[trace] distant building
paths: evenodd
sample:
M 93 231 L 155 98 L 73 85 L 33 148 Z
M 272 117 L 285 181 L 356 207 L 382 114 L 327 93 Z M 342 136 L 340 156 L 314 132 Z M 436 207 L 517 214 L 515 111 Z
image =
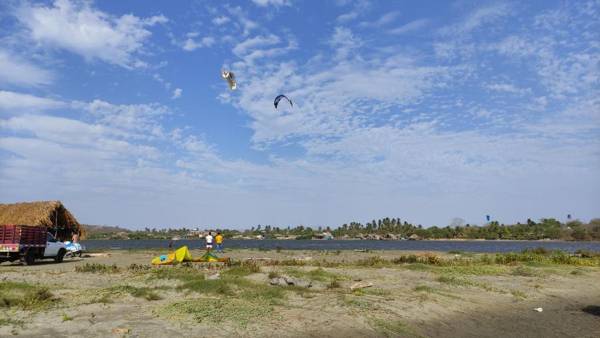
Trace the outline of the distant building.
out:
M 333 235 L 329 232 L 324 232 L 316 234 L 312 237 L 315 239 L 330 240 L 334 239 Z

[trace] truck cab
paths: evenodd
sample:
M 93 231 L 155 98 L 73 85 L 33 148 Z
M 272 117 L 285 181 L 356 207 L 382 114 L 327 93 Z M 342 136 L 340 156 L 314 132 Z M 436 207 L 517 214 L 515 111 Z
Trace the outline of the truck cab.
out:
M 62 254 L 63 258 L 66 251 L 66 247 L 64 243 L 57 240 L 52 234 L 48 232 L 47 235 L 47 241 L 46 246 L 44 250 L 44 255 L 43 253 L 44 258 L 54 258 L 58 257 L 61 253 L 61 248 L 64 252 Z

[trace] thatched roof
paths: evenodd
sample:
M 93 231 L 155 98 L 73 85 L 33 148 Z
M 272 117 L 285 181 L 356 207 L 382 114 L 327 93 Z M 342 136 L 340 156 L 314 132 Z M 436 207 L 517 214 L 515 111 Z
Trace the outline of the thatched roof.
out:
M 75 218 L 64 206 L 60 201 L 41 201 L 37 202 L 29 202 L 10 204 L 0 204 L 0 224 L 11 224 L 32 225 L 45 226 L 58 234 L 59 239 L 70 239 L 72 233 L 78 233 L 83 236 L 84 230 Z

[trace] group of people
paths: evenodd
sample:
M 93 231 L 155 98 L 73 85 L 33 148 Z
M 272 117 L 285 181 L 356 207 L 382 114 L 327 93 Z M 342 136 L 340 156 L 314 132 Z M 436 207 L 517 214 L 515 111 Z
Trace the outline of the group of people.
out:
M 209 234 L 204 237 L 206 244 L 206 250 L 208 251 L 212 251 L 213 249 L 213 242 L 216 246 L 215 251 L 218 252 L 223 252 L 223 242 L 224 238 L 222 234 L 218 231 L 214 237 L 213 236 L 211 231 L 207 232 Z

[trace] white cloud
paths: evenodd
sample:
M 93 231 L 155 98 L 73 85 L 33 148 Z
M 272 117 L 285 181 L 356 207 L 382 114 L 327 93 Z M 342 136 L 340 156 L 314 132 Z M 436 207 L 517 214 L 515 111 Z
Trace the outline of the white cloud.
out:
M 9 116 L 14 115 L 21 115 L 12 118 L 10 126 L 19 121 L 29 121 L 35 118 L 36 114 L 40 116 L 39 123 L 43 124 L 47 121 L 58 123 L 63 120 L 67 123 L 86 123 L 77 120 L 57 118 L 50 116 L 44 118 L 43 114 L 50 110 L 77 110 L 85 112 L 95 121 L 95 125 L 123 138 L 140 139 L 162 138 L 166 137 L 161 124 L 161 119 L 172 113 L 167 107 L 157 103 L 142 104 L 118 105 L 101 100 L 95 100 L 90 102 L 72 101 L 68 102 L 54 99 L 40 97 L 28 94 L 6 91 L 0 91 L 0 112 L 7 112 Z M 178 88 L 173 91 L 173 98 L 181 97 L 182 89 Z
M 216 42 L 214 38 L 209 36 L 205 37 L 203 37 L 201 41 L 204 46 L 209 47 L 210 47 Z
M 415 64 L 414 60 L 399 56 L 381 57 L 368 61 L 362 59 L 361 55 L 350 57 L 347 52 L 347 58 L 337 58 L 333 64 L 324 64 L 316 68 L 296 65 L 292 63 L 281 63 L 267 66 L 246 79 L 244 89 L 240 91 L 238 106 L 247 111 L 253 120 L 251 126 L 254 130 L 253 140 L 258 146 L 290 139 L 299 136 L 321 136 L 336 137 L 368 122 L 369 118 L 396 105 L 403 105 L 418 101 L 435 86 L 443 86 L 445 78 L 449 70 L 443 67 L 428 67 Z M 293 109 L 272 110 L 272 97 L 284 91 L 293 101 L 296 96 L 302 98 Z M 338 33 L 338 38 L 346 34 Z M 346 38 L 338 41 L 350 41 Z
M 160 122 L 161 117 L 168 113 L 164 107 L 154 104 L 126 105 L 116 105 L 103 101 L 97 100 L 90 103 L 72 102 L 67 109 L 74 109 L 85 113 L 79 115 L 82 120 L 42 114 L 26 114 L 0 120 L 0 149 L 11 155 L 0 158 L 3 162 L 0 184 L 6 189 L 3 193 L 18 186 L 25 187 L 44 197 L 46 192 L 56 194 L 56 187 L 60 186 L 61 194 L 70 194 L 83 191 L 116 194 L 143 189 L 144 184 L 149 184 L 154 179 L 171 180 L 164 169 L 158 168 L 157 161 L 166 155 L 154 144 L 168 144 L 169 139 Z
M 55 76 L 52 72 L 30 63 L 15 55 L 10 54 L 0 48 L 0 84 L 9 85 L 14 85 L 28 87 L 34 87 L 52 84 Z
M 213 18 L 212 22 L 214 23 L 212 24 L 219 25 L 217 26 L 223 25 L 229 22 L 230 21 L 229 17 L 225 16 L 220 16 Z
M 93 8 L 89 2 L 62 0 L 56 0 L 52 6 L 23 4 L 16 13 L 17 18 L 28 30 L 32 40 L 46 46 L 65 49 L 82 56 L 89 61 L 97 59 L 127 68 L 143 67 L 145 63 L 138 59 L 138 55 L 143 48 L 145 41 L 153 34 L 146 28 L 168 20 L 163 16 L 157 16 L 146 18 L 142 18 L 129 14 L 117 17 Z
M 453 36 L 464 35 L 469 33 L 481 27 L 486 24 L 493 22 L 512 13 L 510 4 L 504 3 L 497 3 L 491 5 L 479 8 L 469 13 L 463 20 L 456 24 L 442 28 L 440 31 L 443 35 Z
M 347 28 L 343 27 L 336 27 L 333 35 L 330 41 L 331 46 L 335 51 L 337 58 L 345 58 L 354 50 L 360 47 L 362 43 L 359 38 L 355 37 L 351 30 Z
M 162 15 L 154 16 L 150 17 L 143 20 L 146 25 L 152 26 L 158 24 L 165 24 L 169 21 L 168 18 L 161 14 Z
M 233 48 L 232 51 L 235 55 L 242 59 L 243 61 L 234 62 L 231 66 L 232 70 L 237 73 L 253 72 L 254 66 L 256 62 L 266 62 L 278 56 L 284 55 L 290 51 L 297 49 L 297 42 L 292 38 L 288 38 L 288 41 L 283 41 L 278 36 L 271 34 L 261 35 L 252 37 L 237 43 Z M 287 42 L 287 45 L 282 45 L 283 42 Z
M 245 37 L 252 31 L 258 28 L 260 26 L 256 22 L 248 18 L 247 14 L 242 8 L 238 6 L 237 7 L 233 7 L 225 6 L 230 15 L 235 18 L 236 25 L 240 24 L 242 29 L 242 33 Z
M 589 29 L 586 25 L 588 13 L 574 13 L 568 8 L 557 17 L 552 13 L 544 13 L 535 18 L 536 25 L 542 26 L 543 31 L 527 32 L 507 36 L 498 42 L 486 45 L 485 49 L 521 62 L 527 61 L 528 67 L 536 72 L 539 81 L 552 97 L 558 99 L 564 99 L 574 95 L 589 95 L 590 89 L 600 84 L 600 73 L 597 66 L 600 62 L 600 52 L 593 46 L 597 45 L 597 39 L 592 35 L 588 34 Z M 564 39 L 565 34 L 577 34 L 568 40 Z M 565 26 L 574 31 L 570 33 L 565 32 Z M 555 20 L 569 22 L 560 25 Z M 592 48 L 582 48 L 588 45 Z M 565 15 L 568 19 L 563 18 Z
M 340 23 L 344 23 L 355 19 L 359 16 L 359 13 L 356 11 L 350 11 L 352 12 L 345 13 L 338 16 L 336 20 L 340 22 Z
M 388 33 L 393 34 L 399 35 L 415 31 L 423 28 L 429 24 L 429 20 L 427 19 L 418 19 L 413 21 L 412 21 L 405 24 L 401 26 L 387 31 Z
M 197 49 L 201 47 L 202 45 L 199 43 L 190 38 L 188 38 L 184 43 L 182 47 L 184 50 L 188 51 L 192 51 Z
M 497 51 L 503 54 L 511 56 L 530 56 L 536 54 L 540 47 L 536 44 L 526 40 L 525 38 L 518 36 L 512 35 L 505 38 L 501 41 L 495 44 L 492 44 L 489 48 Z
M 343 14 L 339 15 L 336 19 L 337 22 L 342 23 L 346 23 L 353 20 L 366 13 L 371 6 L 371 3 L 367 0 L 361 0 L 357 1 L 354 1 L 352 10 Z M 339 5 L 343 6 L 346 4 L 341 4 Z
M 186 51 L 193 51 L 199 48 L 206 47 L 210 47 L 216 42 L 214 38 L 210 36 L 203 37 L 200 41 L 195 40 L 194 38 L 198 36 L 198 33 L 193 32 L 195 33 L 189 33 L 187 34 L 188 38 L 183 42 L 182 48 Z
M 259 6 L 264 7 L 269 6 L 273 6 L 277 7 L 282 6 L 287 6 L 291 5 L 291 1 L 287 0 L 252 0 L 252 2 Z
M 172 97 L 170 98 L 175 99 L 180 98 L 182 94 L 183 90 L 180 88 L 176 88 L 173 92 Z
M 43 110 L 62 108 L 68 105 L 64 102 L 54 99 L 38 97 L 28 94 L 0 90 L 0 112 L 4 111 L 10 114 L 13 113 L 45 111 Z
M 164 86 L 166 90 L 170 90 L 170 89 L 172 85 L 170 82 L 165 80 L 160 74 L 156 73 L 154 74 L 153 75 L 153 79 L 160 83 Z
M 280 39 L 276 36 L 271 34 L 264 36 L 258 36 L 251 38 L 245 40 L 237 44 L 233 49 L 233 53 L 237 55 L 237 56 L 241 56 L 246 55 L 251 52 L 258 47 L 273 45 L 279 43 Z
M 504 83 L 493 83 L 487 85 L 486 88 L 493 91 L 510 93 L 515 94 L 523 95 L 529 93 L 531 93 L 531 89 L 527 88 L 519 88 L 512 84 Z
M 73 103 L 74 108 L 79 108 L 89 113 L 98 123 L 119 131 L 124 137 L 140 139 L 149 139 L 166 137 L 160 120 L 165 116 L 171 113 L 167 107 L 156 103 L 146 104 L 117 105 L 101 100 L 95 100 L 88 103 L 77 102 Z
M 358 25 L 365 27 L 374 27 L 378 28 L 387 25 L 391 23 L 400 15 L 400 11 L 391 11 L 380 16 L 377 20 L 370 22 L 364 21 L 366 22 L 362 22 Z

